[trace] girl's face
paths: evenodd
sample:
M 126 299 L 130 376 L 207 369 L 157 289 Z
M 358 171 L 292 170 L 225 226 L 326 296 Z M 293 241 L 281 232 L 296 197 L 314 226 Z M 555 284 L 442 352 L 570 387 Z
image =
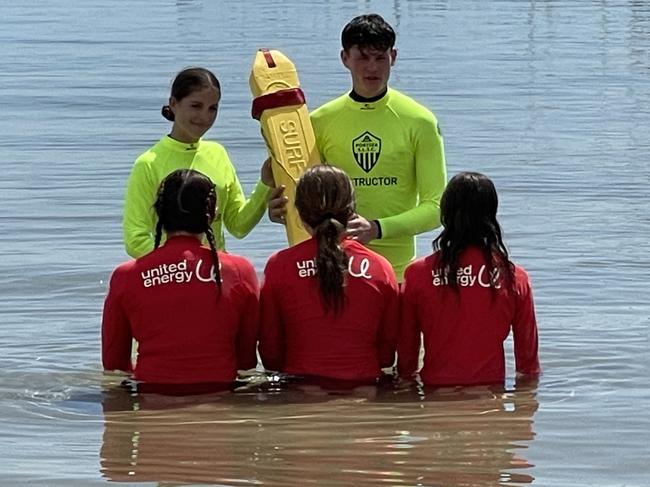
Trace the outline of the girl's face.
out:
M 175 97 L 170 97 L 169 104 L 170 108 L 174 116 L 174 123 L 170 134 L 172 138 L 181 142 L 188 143 L 193 143 L 199 140 L 211 127 L 216 119 L 220 97 L 220 93 L 215 87 L 207 87 L 196 91 L 178 101 Z

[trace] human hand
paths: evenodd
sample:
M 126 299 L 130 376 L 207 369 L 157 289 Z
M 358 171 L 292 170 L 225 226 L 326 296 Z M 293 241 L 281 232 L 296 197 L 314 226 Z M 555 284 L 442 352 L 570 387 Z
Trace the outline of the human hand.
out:
M 377 224 L 373 221 L 369 221 L 364 217 L 355 214 L 348 222 L 346 229 L 346 235 L 350 238 L 358 241 L 364 245 L 378 237 L 378 231 Z
M 260 178 L 265 185 L 272 188 L 276 187 L 272 171 L 272 160 L 269 156 L 263 163 L 260 170 Z
M 284 184 L 278 187 L 273 189 L 270 194 L 268 200 L 268 214 L 270 221 L 277 223 L 286 224 L 286 205 L 288 201 L 288 197 L 283 195 L 285 188 Z

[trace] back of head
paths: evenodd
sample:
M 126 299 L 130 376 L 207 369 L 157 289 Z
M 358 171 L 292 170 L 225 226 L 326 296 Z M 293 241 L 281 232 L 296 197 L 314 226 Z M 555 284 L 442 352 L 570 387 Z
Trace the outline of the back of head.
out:
M 316 259 L 317 275 L 325 309 L 337 312 L 344 306 L 344 296 L 345 274 L 347 270 L 348 258 L 341 246 L 341 237 L 350 218 L 354 213 L 354 191 L 349 177 L 341 170 L 333 166 L 319 165 L 308 169 L 299 180 L 296 190 L 296 206 L 302 221 L 312 228 L 318 247 Z
M 345 26 L 342 32 L 341 39 L 342 46 L 344 50 L 348 51 L 351 47 L 356 46 L 361 50 L 370 49 L 383 52 L 394 47 L 396 38 L 395 32 L 389 23 L 387 23 L 379 14 L 368 14 L 355 17 Z
M 455 287 L 459 254 L 469 246 L 475 246 L 481 248 L 491 271 L 496 267 L 501 272 L 505 271 L 507 280 L 512 276 L 507 250 L 503 241 L 501 229 L 497 219 L 498 197 L 494 184 L 487 176 L 476 172 L 461 172 L 450 180 L 442 196 L 440 205 L 443 230 L 433 243 L 435 249 L 440 250 L 440 260 L 437 267 L 447 270 L 449 282 Z
M 208 177 L 197 171 L 190 169 L 179 169 L 169 174 L 163 181 L 159 189 L 157 199 L 154 206 L 158 217 L 159 224 L 167 233 L 181 231 L 196 234 L 205 233 L 209 228 L 216 211 L 216 195 L 215 186 Z
M 315 229 L 327 219 L 333 219 L 345 226 L 347 221 L 354 212 L 354 191 L 350 180 L 346 173 L 336 167 L 323 164 L 308 169 L 299 180 L 296 190 L 296 205 L 301 219 L 311 227 Z
M 441 201 L 441 221 L 444 229 L 448 231 L 454 241 L 468 245 L 474 244 L 479 245 L 486 239 L 493 235 L 498 224 L 496 217 L 498 204 L 498 197 L 492 181 L 485 175 L 474 172 L 461 172 L 453 177 L 449 182 L 443 194 Z
M 205 234 L 209 243 L 213 261 L 213 277 L 219 292 L 218 297 L 221 293 L 221 280 L 220 267 L 214 235 L 211 224 L 216 214 L 217 203 L 216 190 L 215 186 L 209 178 L 200 172 L 190 169 L 179 169 L 169 174 L 161 183 L 154 207 L 158 217 L 154 249 L 159 247 L 162 236 L 162 230 L 169 234 L 173 232 L 183 232 L 198 235 Z
M 172 84 L 170 96 L 179 101 L 197 91 L 207 88 L 213 88 L 221 93 L 220 83 L 216 76 L 210 70 L 200 67 L 189 67 L 179 72 L 176 76 Z M 170 110 L 169 105 L 162 106 L 162 113 L 163 117 L 170 121 L 174 121 L 174 115 Z

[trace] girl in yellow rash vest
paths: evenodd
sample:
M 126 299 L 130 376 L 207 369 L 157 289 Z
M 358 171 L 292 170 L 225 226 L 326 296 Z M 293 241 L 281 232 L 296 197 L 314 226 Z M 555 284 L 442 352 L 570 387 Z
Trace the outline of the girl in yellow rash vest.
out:
M 216 186 L 220 210 L 212 225 L 217 247 L 224 250 L 223 225 L 234 237 L 243 238 L 259 222 L 266 208 L 267 198 L 275 193 L 271 189 L 274 185 L 269 159 L 261 167 L 261 178 L 247 200 L 233 166 L 224 147 L 215 141 L 206 141 L 201 138 L 212 126 L 216 118 L 221 94 L 219 80 L 208 70 L 199 66 L 182 70 L 173 81 L 169 104 L 162 107 L 162 115 L 173 124 L 170 133 L 137 158 L 128 181 L 124 209 L 123 228 L 126 251 L 130 256 L 137 258 L 153 250 L 156 220 L 153 205 L 160 182 L 169 174 L 178 169 L 194 169 L 208 176 Z

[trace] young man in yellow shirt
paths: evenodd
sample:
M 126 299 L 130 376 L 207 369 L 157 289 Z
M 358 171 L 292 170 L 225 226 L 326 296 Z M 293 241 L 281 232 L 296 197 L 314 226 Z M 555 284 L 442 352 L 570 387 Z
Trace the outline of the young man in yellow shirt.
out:
M 399 280 L 403 277 L 404 268 L 415 258 L 415 235 L 436 228 L 440 223 L 440 198 L 446 183 L 446 172 L 443 141 L 436 118 L 432 112 L 409 97 L 388 86 L 391 69 L 397 57 L 394 29 L 378 14 L 355 16 L 342 31 L 341 61 L 351 74 L 352 90 L 324 104 L 310 115 L 321 160 L 344 170 L 350 176 L 355 188 L 358 214 L 349 222 L 347 234 L 387 258 L 391 263 Z M 270 201 L 269 212 L 272 220 L 280 222 L 284 209 L 280 198 Z

